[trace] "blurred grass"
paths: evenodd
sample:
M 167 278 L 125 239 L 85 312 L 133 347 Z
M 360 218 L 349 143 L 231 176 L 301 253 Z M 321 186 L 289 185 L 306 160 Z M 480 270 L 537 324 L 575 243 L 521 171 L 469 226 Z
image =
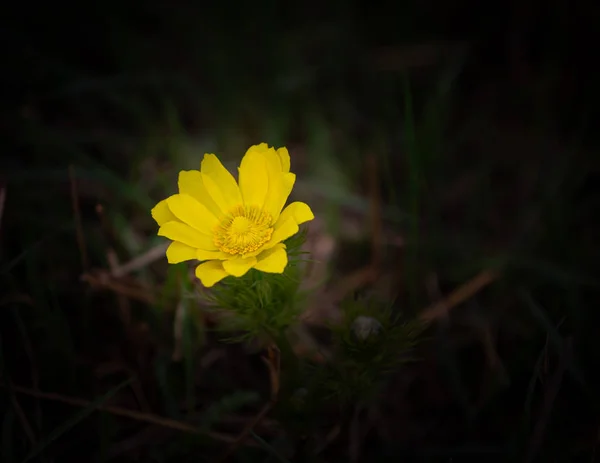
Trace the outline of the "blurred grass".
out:
M 389 432 L 404 425 L 405 434 L 395 439 L 408 449 L 393 448 L 394 439 L 368 449 L 370 462 L 423 453 L 413 461 L 447 461 L 469 453 L 506 462 L 523 456 L 528 448 L 546 385 L 569 336 L 575 348 L 539 457 L 544 462 L 558 449 L 580 445 L 570 427 L 588 435 L 597 424 L 598 315 L 597 227 L 590 218 L 599 200 L 592 181 L 599 175 L 592 161 L 598 145 L 584 125 L 588 110 L 574 113 L 566 124 L 562 115 L 578 107 L 574 97 L 565 104 L 557 74 L 567 61 L 568 40 L 540 66 L 540 76 L 524 85 L 509 79 L 505 64 L 489 65 L 489 52 L 467 51 L 416 69 L 400 59 L 400 69 L 383 71 L 374 66 L 373 54 L 381 44 L 401 47 L 444 34 L 431 32 L 444 14 L 429 17 L 416 5 L 408 5 L 389 28 L 383 18 L 355 20 L 362 8 L 345 6 L 333 21 L 313 19 L 310 5 L 276 8 L 261 2 L 231 15 L 226 6 L 205 10 L 191 4 L 176 8 L 108 2 L 86 13 L 78 7 L 50 26 L 72 30 L 77 39 L 50 34 L 39 10 L 20 31 L 14 23 L 8 30 L 14 40 L 15 63 L 9 62 L 15 91 L 4 112 L 16 126 L 4 149 L 19 156 L 1 161 L 1 187 L 6 187 L 7 199 L 1 223 L 2 241 L 0 337 L 1 380 L 104 401 L 113 381 L 97 373 L 99 367 L 117 362 L 137 371 L 153 413 L 220 429 L 231 414 L 253 412 L 254 391 L 265 391 L 262 367 L 253 353 L 227 346 L 226 359 L 214 366 L 206 359 L 218 348 L 212 326 L 199 316 L 184 265 L 167 267 L 162 260 L 138 271 L 129 283 L 157 296 L 152 304 L 130 300 L 131 325 L 123 324 L 116 294 L 94 290 L 78 279 L 83 271 L 109 268 L 109 250 L 114 250 L 122 264 L 161 243 L 148 212 L 155 202 L 175 190 L 177 171 L 197 168 L 203 152 L 216 152 L 232 170 L 246 147 L 262 141 L 289 147 L 298 180 L 295 195 L 309 201 L 337 246 L 336 261 L 326 262 L 333 282 L 368 264 L 370 199 L 365 174 L 367 156 L 374 153 L 379 165 L 384 233 L 402 238 L 402 247 L 386 245 L 381 274 L 391 275 L 398 294 L 394 305 L 406 312 L 416 312 L 488 267 L 502 269 L 504 279 L 440 322 L 432 332 L 434 351 L 425 350 L 422 370 L 409 370 L 422 391 L 382 397 L 382 403 L 400 417 L 378 423 Z M 140 426 L 99 415 L 97 427 L 78 422 L 94 408 L 83 409 L 75 421 L 83 443 L 49 444 L 71 411 L 37 400 L 23 405 L 40 439 L 35 447 L 26 442 L 10 397 L 0 396 L 3 458 L 10 463 L 43 452 L 53 458 L 90 458 L 91 454 L 109 455 L 114 444 L 140 431 Z M 217 443 L 173 433 L 134 445 L 128 456 L 146 461 L 185 461 L 215 452 Z M 485 393 L 488 370 L 495 369 L 477 332 L 494 331 L 494 347 L 511 381 Z M 72 165 L 76 175 L 84 236 L 91 268 L 82 269 L 71 202 L 68 167 Z M 262 454 L 238 452 L 240 461 L 287 460 L 259 436 Z M 323 458 L 346 459 L 345 449 L 334 445 Z M 90 43 L 84 56 L 76 52 L 73 40 Z M 140 407 L 139 398 L 124 397 L 128 407 Z M 172 359 L 175 343 L 180 342 L 180 360 Z M 593 115 L 595 93 L 585 95 Z M 359 236 L 348 231 L 357 216 Z M 478 27 L 495 30 L 489 17 Z M 469 29 L 460 37 L 477 41 Z M 570 32 L 550 27 L 553 36 Z M 499 88 L 489 96 L 487 84 Z M 413 411 L 400 414 L 409 402 Z M 322 9 L 338 12 L 333 4 Z

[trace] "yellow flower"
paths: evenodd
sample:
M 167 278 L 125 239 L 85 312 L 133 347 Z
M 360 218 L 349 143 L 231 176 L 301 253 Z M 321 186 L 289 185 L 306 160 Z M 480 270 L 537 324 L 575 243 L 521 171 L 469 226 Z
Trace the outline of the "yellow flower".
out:
M 269 273 L 282 273 L 288 262 L 286 248 L 282 241 L 299 232 L 299 225 L 313 219 L 314 215 L 307 204 L 300 202 L 293 202 L 283 209 L 295 182 L 295 174 L 290 173 L 290 157 L 287 149 L 283 147 L 276 150 L 263 143 L 250 147 L 243 158 L 239 167 L 239 185 L 214 154 L 205 154 L 200 170 L 181 171 L 178 180 L 179 194 L 173 195 L 157 204 L 150 213 L 160 227 L 157 235 L 173 240 L 166 252 L 168 262 L 174 264 L 190 260 L 206 261 L 197 266 L 195 274 L 208 288 L 229 275 L 240 277 L 252 268 Z

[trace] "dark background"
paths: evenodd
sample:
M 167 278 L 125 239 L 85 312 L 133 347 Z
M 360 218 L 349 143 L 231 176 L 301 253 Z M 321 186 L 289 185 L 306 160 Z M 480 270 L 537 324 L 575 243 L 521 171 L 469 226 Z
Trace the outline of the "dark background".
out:
M 420 360 L 387 379 L 360 432 L 352 432 L 353 417 L 335 407 L 321 411 L 304 436 L 281 437 L 275 422 L 255 431 L 290 461 L 595 461 L 598 438 L 598 219 L 598 31 L 600 4 L 594 1 L 424 2 L 171 2 L 24 3 L 4 5 L 0 18 L 3 55 L 1 76 L 3 144 L 0 165 L 0 428 L 0 460 L 12 463 L 31 455 L 35 461 L 210 461 L 229 444 L 179 431 L 72 402 L 73 397 L 94 400 L 130 376 L 137 381 L 105 403 L 192 424 L 206 423 L 207 409 L 217 413 L 208 427 L 234 437 L 261 407 L 243 394 L 268 395 L 264 370 L 257 352 L 217 341 L 207 320 L 194 312 L 182 356 L 172 354 L 182 342 L 174 333 L 174 316 L 182 291 L 162 258 L 117 279 L 107 270 L 161 245 L 148 210 L 175 189 L 177 171 L 197 167 L 204 152 L 215 152 L 232 168 L 248 146 L 262 141 L 289 148 L 298 180 L 296 195 L 311 204 L 317 218 L 310 228 L 308 248 L 327 271 L 328 281 L 312 295 L 310 311 L 327 315 L 332 294 L 362 291 L 394 300 L 396 308 L 414 315 L 483 271 L 497 269 L 503 276 L 453 309 L 448 319 L 436 320 L 419 351 Z M 235 461 L 270 461 L 267 449 L 238 450 Z M 370 266 L 377 266 L 377 278 L 352 278 Z M 40 396 L 40 390 L 60 394 L 60 398 Z M 324 446 L 315 457 L 307 449 Z

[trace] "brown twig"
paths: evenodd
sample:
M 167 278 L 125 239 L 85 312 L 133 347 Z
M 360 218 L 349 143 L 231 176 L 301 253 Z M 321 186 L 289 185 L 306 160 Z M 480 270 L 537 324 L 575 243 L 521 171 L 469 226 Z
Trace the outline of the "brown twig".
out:
M 96 410 L 103 411 L 118 416 L 124 417 L 138 421 L 156 425 L 171 429 L 180 431 L 191 434 L 202 435 L 208 436 L 215 440 L 229 443 L 238 441 L 231 436 L 221 433 L 204 431 L 187 423 L 168 418 L 158 416 L 153 414 L 145 413 L 119 407 L 103 405 L 97 405 Z M 60 395 L 61 394 L 44 392 L 19 386 L 14 385 L 10 387 L 17 392 L 34 397 L 63 403 L 78 407 L 89 407 L 92 402 L 82 399 Z M 244 445 L 255 446 L 257 445 L 251 442 Z
M 147 252 L 135 258 L 130 261 L 111 270 L 112 277 L 121 277 L 129 273 L 147 266 L 159 259 L 164 258 L 168 244 L 160 244 L 147 251 Z
M 131 287 L 113 279 L 107 274 L 102 274 L 98 276 L 88 273 L 81 276 L 81 280 L 88 282 L 93 287 L 107 289 L 120 293 L 129 298 L 141 301 L 152 305 L 155 301 L 155 295 L 147 289 Z
M 34 432 L 32 427 L 14 393 L 14 386 L 11 380 L 9 390 L 10 399 L 16 414 L 20 421 L 24 431 L 29 441 L 32 446 L 36 444 L 36 440 Z
M 420 318 L 425 322 L 432 322 L 437 319 L 447 316 L 449 310 L 469 299 L 482 289 L 498 279 L 499 274 L 492 270 L 485 270 L 455 290 L 447 297 L 422 311 Z
M 268 347 L 268 357 L 264 360 L 269 370 L 269 374 L 271 387 L 271 396 L 269 400 L 251 422 L 248 423 L 233 443 L 217 460 L 218 463 L 223 462 L 233 454 L 237 448 L 245 442 L 248 436 L 255 427 L 261 423 L 261 422 L 274 406 L 278 397 L 280 385 L 280 359 L 279 350 L 274 346 Z
M 21 293 L 11 294 L 0 299 L 0 306 L 1 306 L 13 303 L 20 303 L 28 305 L 33 307 L 35 303 L 33 299 L 29 295 Z
M 442 321 L 447 321 L 445 320 L 449 314 L 449 310 L 446 305 L 439 283 L 439 279 L 437 273 L 433 272 L 426 279 L 426 287 L 431 301 L 437 301 L 437 304 L 440 304 L 440 310 Z M 443 303 L 443 312 L 441 309 Z
M 82 268 L 84 272 L 89 268 L 89 264 L 86 247 L 85 238 L 83 231 L 77 185 L 74 166 L 70 164 L 69 169 L 69 174 L 71 189 L 71 197 L 76 229 L 76 238 L 80 252 Z

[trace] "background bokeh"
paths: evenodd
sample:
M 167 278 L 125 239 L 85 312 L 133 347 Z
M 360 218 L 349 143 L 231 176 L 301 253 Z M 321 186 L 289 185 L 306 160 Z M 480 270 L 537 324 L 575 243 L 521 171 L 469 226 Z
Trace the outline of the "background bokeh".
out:
M 598 78 L 596 45 L 600 7 L 595 1 L 415 2 L 185 2 L 12 3 L 0 15 L 3 55 L 1 72 L 3 145 L 0 169 L 0 459 L 8 463 L 29 461 L 211 461 L 258 411 L 269 390 L 259 352 L 247 346 L 220 343 L 200 305 L 188 302 L 194 282 L 182 282 L 181 268 L 166 268 L 163 243 L 149 214 L 151 206 L 176 190 L 178 171 L 197 168 L 204 152 L 216 153 L 233 172 L 248 146 L 261 142 L 288 147 L 298 180 L 293 196 L 309 203 L 317 216 L 308 228 L 307 249 L 315 260 L 304 283 L 315 286 L 308 303 L 314 334 L 300 342 L 322 342 L 323 324 L 339 315 L 338 300 L 359 293 L 388 299 L 396 309 L 415 317 L 434 307 L 434 322 L 414 362 L 391 377 L 375 403 L 358 418 L 325 410 L 304 439 L 315 441 L 316 454 L 304 455 L 278 433 L 278 423 L 266 420 L 257 431 L 265 446 L 238 450 L 234 461 L 323 461 L 594 461 L 598 436 L 598 257 Z M 127 378 L 136 378 L 115 393 L 109 393 Z M 135 410 L 139 415 L 120 416 L 115 410 Z M 454 300 L 445 296 L 465 286 Z M 95 411 L 94 399 L 109 409 Z

